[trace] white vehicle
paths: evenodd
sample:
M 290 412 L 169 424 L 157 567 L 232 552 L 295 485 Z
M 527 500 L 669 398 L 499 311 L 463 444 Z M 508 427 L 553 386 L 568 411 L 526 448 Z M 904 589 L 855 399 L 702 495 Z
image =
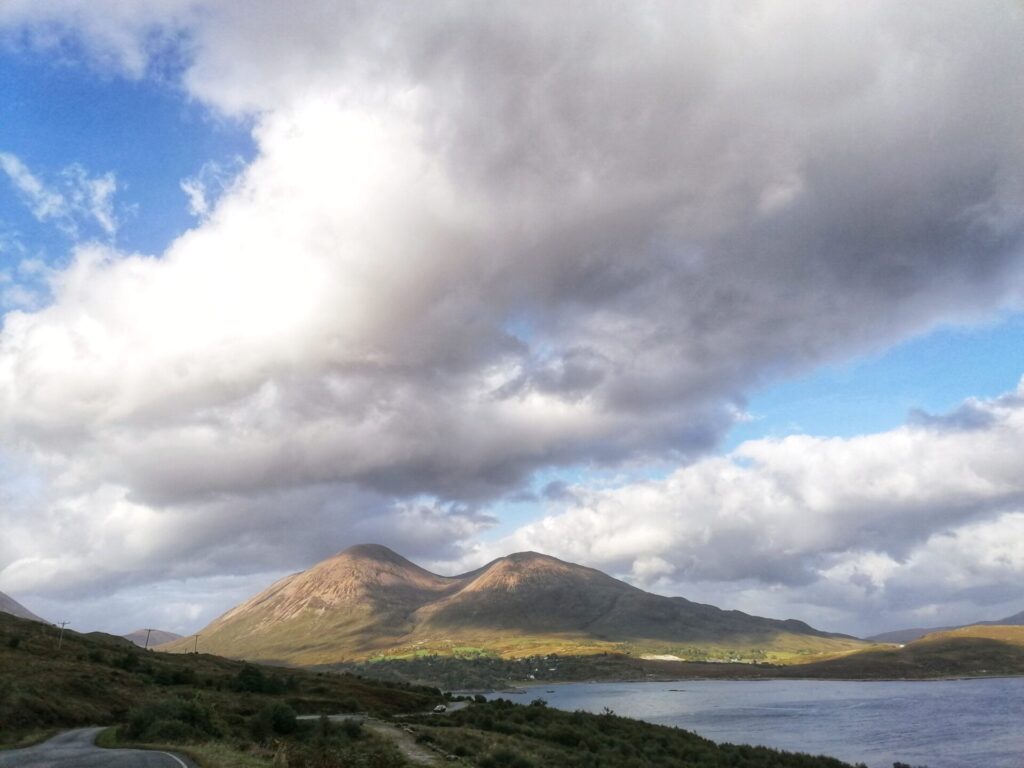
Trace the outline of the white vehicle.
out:
M 443 704 L 439 704 L 433 708 L 433 713 L 443 713 L 447 711 L 447 706 Z

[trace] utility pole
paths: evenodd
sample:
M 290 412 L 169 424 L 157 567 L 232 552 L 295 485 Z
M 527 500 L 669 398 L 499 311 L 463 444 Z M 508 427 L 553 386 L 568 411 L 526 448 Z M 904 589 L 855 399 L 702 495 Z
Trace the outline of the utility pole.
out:
M 147 627 L 146 631 L 147 633 L 145 643 L 144 650 L 148 650 L 148 645 L 150 640 L 150 636 L 153 629 Z
M 64 629 L 69 622 L 65 621 L 57 624 L 60 628 L 58 644 L 58 650 L 60 650 L 62 646 L 62 641 Z
M 194 646 L 194 654 L 196 654 L 197 656 L 198 650 L 198 640 L 201 634 L 197 633 L 196 633 L 194 637 L 195 641 Z

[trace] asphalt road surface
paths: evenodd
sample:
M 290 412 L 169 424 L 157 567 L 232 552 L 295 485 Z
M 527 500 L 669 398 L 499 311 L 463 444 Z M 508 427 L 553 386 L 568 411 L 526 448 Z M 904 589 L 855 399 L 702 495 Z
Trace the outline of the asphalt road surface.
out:
M 158 751 L 123 749 L 103 749 L 95 746 L 95 739 L 104 728 L 84 728 L 65 732 L 41 744 L 23 749 L 0 752 L 0 767 L 39 768 L 195 768 L 194 764 L 184 756 Z

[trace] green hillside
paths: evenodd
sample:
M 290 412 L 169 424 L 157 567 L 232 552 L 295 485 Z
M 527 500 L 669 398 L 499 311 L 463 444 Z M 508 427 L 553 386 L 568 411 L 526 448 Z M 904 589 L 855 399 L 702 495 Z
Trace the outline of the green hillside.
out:
M 787 669 L 780 674 L 787 676 L 856 679 L 916 679 L 963 676 L 1008 676 L 1024 674 L 1024 626 L 971 626 L 960 629 L 935 633 L 901 647 L 876 647 L 829 660 L 810 663 Z

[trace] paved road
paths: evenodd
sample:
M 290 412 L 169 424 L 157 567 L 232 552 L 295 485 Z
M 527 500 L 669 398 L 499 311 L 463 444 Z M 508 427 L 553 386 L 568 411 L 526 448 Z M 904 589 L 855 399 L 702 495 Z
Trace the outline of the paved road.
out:
M 0 751 L 0 767 L 35 768 L 195 768 L 194 764 L 183 756 L 159 751 L 122 749 L 102 749 L 94 745 L 96 737 L 104 728 L 84 728 L 65 732 L 41 744 L 29 748 L 9 751 Z

